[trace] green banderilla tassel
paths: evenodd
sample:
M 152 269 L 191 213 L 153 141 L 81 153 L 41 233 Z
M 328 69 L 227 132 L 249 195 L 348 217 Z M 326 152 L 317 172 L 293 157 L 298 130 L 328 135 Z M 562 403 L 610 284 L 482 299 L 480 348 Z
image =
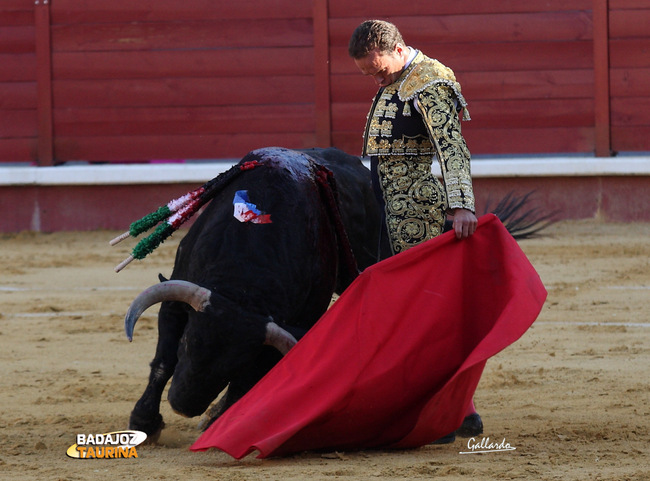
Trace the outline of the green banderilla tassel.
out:
M 166 206 L 162 206 L 155 211 L 132 223 L 129 229 L 129 233 L 132 237 L 136 237 L 142 233 L 150 229 L 160 222 L 168 218 L 172 213 L 170 209 Z
M 169 224 L 165 223 L 158 226 L 153 233 L 139 242 L 134 248 L 131 255 L 136 259 L 142 259 L 154 250 L 176 230 Z

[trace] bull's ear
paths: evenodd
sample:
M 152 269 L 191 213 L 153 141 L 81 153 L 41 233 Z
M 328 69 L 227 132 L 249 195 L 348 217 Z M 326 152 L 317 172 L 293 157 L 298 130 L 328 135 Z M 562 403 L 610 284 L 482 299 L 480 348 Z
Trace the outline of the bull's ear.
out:
M 164 282 L 168 281 L 168 279 L 164 277 L 160 272 L 158 275 L 158 277 L 160 282 Z

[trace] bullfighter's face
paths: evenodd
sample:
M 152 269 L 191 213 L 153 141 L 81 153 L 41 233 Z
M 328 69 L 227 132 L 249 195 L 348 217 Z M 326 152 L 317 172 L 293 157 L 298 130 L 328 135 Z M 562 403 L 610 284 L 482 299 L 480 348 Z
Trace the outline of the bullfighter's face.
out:
M 385 87 L 395 82 L 401 74 L 406 64 L 410 51 L 409 47 L 406 47 L 398 43 L 392 51 L 386 52 L 382 52 L 377 48 L 373 50 L 366 56 L 358 59 L 354 59 L 355 63 L 363 75 L 372 77 L 379 87 Z

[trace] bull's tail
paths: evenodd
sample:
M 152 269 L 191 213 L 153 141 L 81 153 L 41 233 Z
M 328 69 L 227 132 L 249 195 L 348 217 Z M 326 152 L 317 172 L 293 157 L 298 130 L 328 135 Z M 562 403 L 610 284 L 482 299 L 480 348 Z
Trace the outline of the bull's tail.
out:
M 548 213 L 542 213 L 538 207 L 528 207 L 533 190 L 523 195 L 517 195 L 512 192 L 510 192 L 498 202 L 496 206 L 492 208 L 489 198 L 483 214 L 494 213 L 504 225 L 510 234 L 516 239 L 523 239 L 533 237 L 541 231 L 557 221 L 555 218 L 559 211 L 555 211 Z M 451 220 L 446 220 L 442 231 L 446 232 L 452 229 L 453 224 Z
M 555 222 L 555 217 L 559 211 L 547 213 L 542 213 L 538 207 L 528 207 L 530 198 L 534 191 L 531 191 L 522 196 L 518 196 L 511 192 L 501 199 L 493 209 L 491 209 L 489 200 L 485 212 L 492 212 L 498 217 L 512 236 L 516 239 L 530 238 Z
M 111 240 L 109 244 L 114 245 L 129 237 L 136 237 L 159 224 L 151 234 L 138 242 L 132 251 L 131 255 L 114 268 L 117 273 L 135 259 L 142 259 L 154 250 L 188 220 L 203 206 L 212 199 L 235 178 L 245 171 L 258 166 L 258 161 L 240 163 L 227 170 L 198 188 L 170 202 L 131 224 L 128 231 Z

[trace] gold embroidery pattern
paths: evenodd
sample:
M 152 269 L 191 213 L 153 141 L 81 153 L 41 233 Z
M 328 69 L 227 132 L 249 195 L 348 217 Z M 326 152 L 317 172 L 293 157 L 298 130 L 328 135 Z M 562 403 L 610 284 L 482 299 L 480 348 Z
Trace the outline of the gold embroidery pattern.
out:
M 385 114 L 384 114 L 386 118 L 390 118 L 394 119 L 396 117 L 396 113 L 398 110 L 397 104 L 392 102 L 387 104 L 385 110 Z
M 444 85 L 452 89 L 464 111 L 464 120 L 471 120 L 469 114 L 467 107 L 467 103 L 461 92 L 461 86 L 456 80 L 455 76 L 452 70 L 435 59 L 431 59 L 418 52 L 412 63 L 413 67 L 407 71 L 399 86 L 398 93 L 399 100 L 406 102 L 413 99 L 420 93 L 433 86 L 440 85 Z
M 470 168 L 470 153 L 462 136 L 460 122 L 455 108 L 454 93 L 449 87 L 438 85 L 433 88 L 420 93 L 418 99 L 430 137 L 434 139 L 437 156 L 439 160 L 446 189 L 448 205 L 449 209 L 462 208 L 474 211 L 474 199 L 472 187 Z
M 381 123 L 380 135 L 383 137 L 391 137 L 392 134 L 393 124 L 391 121 L 385 120 Z
M 378 160 L 378 173 L 386 204 L 386 220 L 393 253 L 397 253 L 437 236 L 442 232 L 445 218 L 446 203 L 444 190 L 437 178 L 431 174 L 431 159 L 420 156 L 381 156 Z

